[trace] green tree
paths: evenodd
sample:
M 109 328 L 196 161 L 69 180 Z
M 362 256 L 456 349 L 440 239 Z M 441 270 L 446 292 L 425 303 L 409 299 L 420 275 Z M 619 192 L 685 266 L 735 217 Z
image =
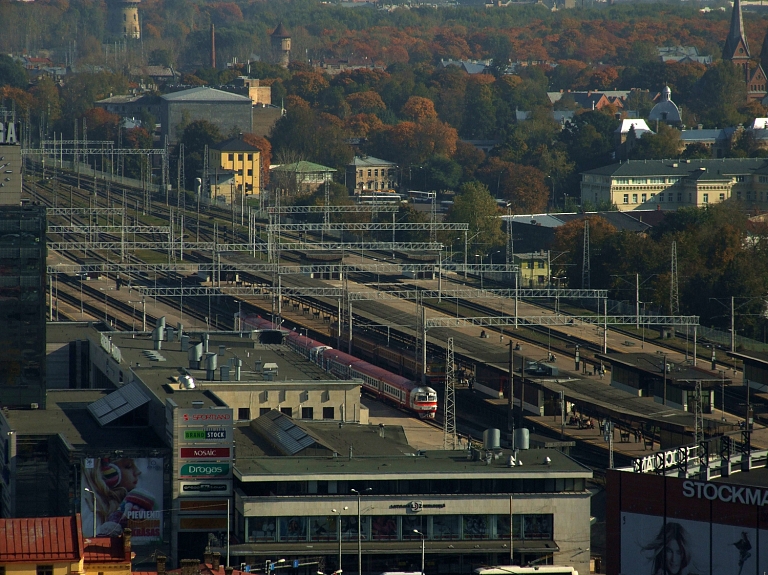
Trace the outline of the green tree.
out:
M 462 185 L 446 218 L 448 222 L 469 223 L 468 238 L 472 238 L 469 247 L 472 253 L 478 250 L 486 254 L 491 248 L 504 244 L 504 235 L 501 228 L 501 221 L 496 203 L 486 186 L 478 182 L 470 182 Z
M 22 89 L 27 88 L 29 81 L 25 70 L 21 63 L 4 54 L 0 54 L 0 86 L 9 86 Z
M 427 186 L 427 190 L 434 190 L 438 191 L 453 190 L 457 187 L 462 176 L 462 167 L 456 162 L 451 159 L 444 156 L 435 156 L 429 159 L 425 167 L 426 171 Z
M 184 129 L 180 142 L 184 144 L 185 166 L 185 185 L 186 189 L 193 189 L 194 179 L 203 170 L 203 159 L 204 151 L 206 144 L 210 147 L 222 139 L 221 135 L 217 126 L 205 120 L 195 120 L 188 124 Z M 174 173 L 175 166 L 171 165 L 171 173 Z
M 695 142 L 686 146 L 681 155 L 681 159 L 711 159 L 712 153 L 710 149 L 703 143 L 699 142 Z
M 663 123 L 660 123 L 656 134 L 648 132 L 644 133 L 630 153 L 631 159 L 663 159 L 680 157 L 680 131 Z
M 695 97 L 691 102 L 690 106 L 701 122 L 710 126 L 732 126 L 742 123 L 746 118 L 738 111 L 746 100 L 746 87 L 742 68 L 726 61 L 720 61 L 708 69 L 696 84 Z

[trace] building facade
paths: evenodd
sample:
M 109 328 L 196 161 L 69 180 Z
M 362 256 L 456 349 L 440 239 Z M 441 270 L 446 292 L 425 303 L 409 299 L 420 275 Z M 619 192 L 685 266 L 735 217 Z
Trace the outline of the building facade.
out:
M 168 136 L 171 143 L 176 143 L 182 134 L 184 125 L 196 120 L 205 120 L 217 126 L 220 132 L 225 135 L 235 133 L 250 133 L 252 129 L 252 103 L 250 97 L 231 93 L 207 87 L 198 87 L 167 94 L 161 96 L 160 111 L 161 137 Z
M 316 425 L 291 434 L 302 446 L 293 448 L 285 442 L 282 456 L 262 457 L 239 453 L 235 479 L 235 511 L 239 544 L 230 549 L 237 562 L 256 565 L 275 557 L 305 558 L 323 556 L 326 568 L 357 572 L 357 537 L 360 530 L 363 573 L 420 571 L 420 555 L 423 538 L 426 573 L 469 573 L 481 565 L 520 563 L 569 564 L 586 573 L 589 568 L 589 496 L 585 486 L 592 473 L 556 450 L 538 449 L 513 453 L 504 449 L 417 452 L 402 444 L 390 426 L 360 444 L 350 437 L 354 451 L 338 453 L 344 446 L 341 432 L 333 433 Z M 395 445 L 402 448 L 401 454 L 393 451 Z
M 258 194 L 261 187 L 261 159 L 260 151 L 255 147 L 247 143 L 240 137 L 235 137 L 220 142 L 209 149 L 209 170 L 215 174 L 220 170 L 225 173 L 231 173 L 233 177 L 228 188 L 217 185 L 210 190 L 213 198 L 225 197 L 228 204 L 235 200 L 236 196 Z
M 345 181 L 350 195 L 364 195 L 367 191 L 393 190 L 397 188 L 397 165 L 393 162 L 368 156 L 355 156 L 350 164 L 346 165 Z
M 700 160 L 649 160 L 627 161 L 584 172 L 581 181 L 581 202 L 608 202 L 621 211 L 636 210 L 675 210 L 681 207 L 701 207 L 731 200 L 739 201 L 747 207 L 765 209 L 768 205 L 768 162 L 759 158 Z
M 752 101 L 762 101 L 768 93 L 766 75 L 761 64 L 767 60 L 755 61 L 751 55 L 744 27 L 740 0 L 734 0 L 729 32 L 724 45 L 722 55 L 723 60 L 731 62 L 742 70 L 747 93 L 747 100 Z M 765 55 L 766 47 L 767 35 L 761 52 L 761 56 Z

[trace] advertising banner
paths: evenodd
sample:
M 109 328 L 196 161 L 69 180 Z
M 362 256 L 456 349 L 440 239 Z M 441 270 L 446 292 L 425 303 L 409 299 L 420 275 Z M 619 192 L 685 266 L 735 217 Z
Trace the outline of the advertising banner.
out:
M 768 489 L 722 482 L 657 476 L 653 474 L 612 472 L 609 477 L 607 493 L 609 504 L 607 517 L 608 575 L 762 575 L 768 571 Z
M 135 544 L 146 544 L 162 539 L 163 529 L 163 458 L 109 458 L 88 458 L 83 461 L 81 493 L 80 491 L 83 532 L 85 536 L 92 536 L 94 523 L 94 504 L 96 536 L 113 536 L 122 534 L 123 529 L 127 527 L 132 530 L 132 537 Z
M 201 447 L 199 448 L 180 448 L 180 459 L 229 459 L 231 456 L 230 447 Z

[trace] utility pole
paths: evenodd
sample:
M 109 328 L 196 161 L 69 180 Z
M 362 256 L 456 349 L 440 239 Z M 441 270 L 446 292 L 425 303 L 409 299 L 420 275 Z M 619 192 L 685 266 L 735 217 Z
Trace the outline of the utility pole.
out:
M 591 274 L 590 267 L 590 250 L 589 227 L 589 220 L 585 218 L 584 229 L 583 254 L 582 284 L 582 289 L 590 289 L 590 278 Z
M 677 261 L 677 250 L 676 241 L 673 240 L 671 250 L 671 265 L 670 298 L 670 315 L 674 316 L 679 314 L 680 305 L 679 300 L 678 268 Z

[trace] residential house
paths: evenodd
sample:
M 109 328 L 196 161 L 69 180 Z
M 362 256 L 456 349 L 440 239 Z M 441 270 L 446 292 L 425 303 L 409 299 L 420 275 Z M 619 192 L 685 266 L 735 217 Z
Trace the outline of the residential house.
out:
M 609 106 L 619 110 L 625 108 L 625 103 L 630 92 L 629 90 L 613 91 L 569 91 L 549 92 L 547 94 L 552 104 L 554 104 L 566 96 L 572 98 L 576 105 L 582 109 L 591 110 L 600 110 Z
M 397 165 L 393 162 L 369 156 L 355 156 L 351 162 L 346 167 L 345 179 L 350 195 L 361 195 L 369 191 L 392 190 L 397 188 Z
M 693 62 L 708 65 L 712 64 L 712 56 L 703 56 L 699 54 L 698 49 L 694 46 L 673 46 L 669 47 L 657 47 L 658 56 L 661 61 L 665 63 L 684 63 Z
M 491 64 L 492 60 L 460 60 L 446 59 L 448 60 L 441 59 L 437 67 L 445 68 L 449 66 L 454 66 L 459 68 L 471 75 L 485 73 L 487 69 Z
M 518 279 L 520 287 L 546 287 L 550 281 L 550 252 L 540 251 L 539 252 L 519 253 L 514 253 L 512 259 L 511 263 L 518 266 Z

